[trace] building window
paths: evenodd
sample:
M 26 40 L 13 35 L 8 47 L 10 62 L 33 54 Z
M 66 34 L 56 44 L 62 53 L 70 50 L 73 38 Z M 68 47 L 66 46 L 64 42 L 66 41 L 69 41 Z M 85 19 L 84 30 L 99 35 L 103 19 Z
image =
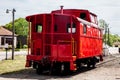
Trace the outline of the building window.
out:
M 36 26 L 36 32 L 41 33 L 42 33 L 42 26 L 43 25 L 39 24 L 37 25 Z
M 1 45 L 4 45 L 5 43 L 5 38 L 3 37 L 1 37 Z
M 72 33 L 75 33 L 76 31 L 76 24 L 74 22 L 72 25 Z M 70 33 L 71 33 L 71 24 L 69 22 L 67 25 L 67 32 Z
M 6 43 L 9 43 L 7 44 L 12 45 L 12 38 L 6 38 Z

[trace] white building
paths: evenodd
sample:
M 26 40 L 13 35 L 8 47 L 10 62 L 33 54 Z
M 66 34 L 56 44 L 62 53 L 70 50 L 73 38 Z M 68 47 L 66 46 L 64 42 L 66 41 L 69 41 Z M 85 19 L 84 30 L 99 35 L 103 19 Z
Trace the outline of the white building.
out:
M 12 46 L 12 32 L 7 29 L 3 28 L 5 27 L 0 27 L 0 48 L 4 48 L 7 43 L 9 47 Z M 17 35 L 15 33 L 14 36 L 15 34 L 14 39 L 14 46 L 16 49 L 17 41 Z

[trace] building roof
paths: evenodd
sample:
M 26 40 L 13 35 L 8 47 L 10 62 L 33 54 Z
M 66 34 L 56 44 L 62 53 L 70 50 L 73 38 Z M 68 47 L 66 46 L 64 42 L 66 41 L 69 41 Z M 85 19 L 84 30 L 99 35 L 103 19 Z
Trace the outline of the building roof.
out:
M 12 34 L 13 33 L 9 30 L 1 26 L 0 27 L 0 36 L 11 36 Z M 15 35 L 16 37 L 16 34 Z

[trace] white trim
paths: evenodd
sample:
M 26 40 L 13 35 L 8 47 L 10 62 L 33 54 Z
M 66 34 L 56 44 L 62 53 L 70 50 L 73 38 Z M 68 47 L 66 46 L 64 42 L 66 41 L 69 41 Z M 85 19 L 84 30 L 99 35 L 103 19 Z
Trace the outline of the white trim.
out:
M 12 39 L 12 36 L 0 36 L 0 48 L 4 48 L 4 47 L 6 43 L 6 38 L 8 38 Z M 14 45 L 16 49 L 17 43 L 17 38 L 18 37 L 14 36 Z M 1 45 L 1 37 L 4 37 L 5 38 L 5 42 L 4 40 L 5 44 L 3 45 Z
M 97 28 L 102 30 L 104 29 L 95 24 L 82 19 L 78 17 L 77 18 L 78 21 L 83 23 L 84 24 L 88 25 L 88 26 Z

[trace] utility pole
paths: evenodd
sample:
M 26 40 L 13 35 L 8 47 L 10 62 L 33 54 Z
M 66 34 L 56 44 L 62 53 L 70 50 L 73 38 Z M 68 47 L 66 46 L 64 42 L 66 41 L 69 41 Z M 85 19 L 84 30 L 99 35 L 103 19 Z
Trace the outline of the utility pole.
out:
M 109 41 L 110 37 L 109 39 L 110 34 L 109 27 L 108 28 L 108 45 L 110 45 L 110 39 Z
M 14 19 L 16 10 L 14 8 L 11 10 L 7 9 L 6 12 L 7 13 L 9 13 L 10 10 L 12 13 L 12 60 L 14 60 L 14 36 L 15 32 L 14 23 Z
M 105 46 L 107 43 L 107 38 L 106 40 L 107 35 L 106 37 L 107 31 L 107 27 L 105 27 Z

